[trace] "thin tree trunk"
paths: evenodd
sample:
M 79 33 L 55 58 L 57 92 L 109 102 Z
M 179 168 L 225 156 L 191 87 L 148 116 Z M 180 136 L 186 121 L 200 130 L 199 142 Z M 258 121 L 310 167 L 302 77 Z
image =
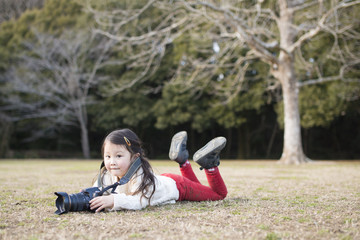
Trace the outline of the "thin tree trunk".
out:
M 250 150 L 249 145 L 249 135 L 247 125 L 248 124 L 244 123 L 238 129 L 238 143 L 237 158 L 240 159 L 244 159 L 248 158 Z
M 84 158 L 89 159 L 90 157 L 90 151 L 88 134 L 86 110 L 85 107 L 79 107 L 78 118 L 79 122 L 81 131 L 81 140 L 82 150 Z
M 268 147 L 267 148 L 266 154 L 266 158 L 269 158 L 271 151 L 275 138 L 278 128 L 278 124 L 276 123 L 275 123 L 271 136 Z
M 88 132 L 87 127 L 83 124 L 81 124 L 81 139 L 82 149 L 84 157 L 84 158 L 89 159 L 90 157 L 90 149 L 89 145 Z
M 229 128 L 227 132 L 228 132 L 227 135 L 227 143 L 226 154 L 227 158 L 230 158 L 231 152 L 231 148 L 232 144 L 233 134 L 232 136 L 233 129 Z
M 11 135 L 12 129 L 12 125 L 11 123 L 6 121 L 7 120 L 2 120 L 2 122 L 0 125 L 0 131 L 1 135 L 0 140 L 0 157 L 6 157 L 9 149 L 9 140 Z

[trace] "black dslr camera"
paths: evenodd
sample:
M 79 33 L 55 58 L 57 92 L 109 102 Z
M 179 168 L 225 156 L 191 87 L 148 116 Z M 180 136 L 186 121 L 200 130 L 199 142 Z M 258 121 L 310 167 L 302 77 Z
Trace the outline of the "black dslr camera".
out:
M 70 194 L 70 195 L 64 192 L 55 192 L 55 193 L 58 197 L 56 200 L 56 206 L 58 210 L 55 213 L 59 215 L 71 211 L 75 212 L 76 211 L 88 211 L 90 210 L 90 206 L 89 201 L 94 198 L 98 196 L 101 196 L 102 194 L 99 188 L 95 187 L 90 187 L 92 188 L 87 188 L 82 191 L 82 192 L 74 194 Z

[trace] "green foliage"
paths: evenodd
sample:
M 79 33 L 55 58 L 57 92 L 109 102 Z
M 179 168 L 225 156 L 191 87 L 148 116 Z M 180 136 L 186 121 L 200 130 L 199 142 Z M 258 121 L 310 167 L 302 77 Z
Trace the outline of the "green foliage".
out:
M 53 34 L 60 33 L 67 28 L 74 28 L 84 12 L 81 5 L 77 3 L 73 0 L 60 0 L 62 1 L 54 0 L 48 0 L 44 6 L 40 14 L 37 16 L 35 24 L 39 26 L 42 31 Z
M 254 84 L 248 91 L 244 91 L 237 95 L 230 101 L 227 103 L 223 102 L 218 98 L 207 93 L 206 92 L 199 96 L 192 93 L 192 89 L 186 88 L 186 86 L 179 84 L 167 84 L 164 88 L 162 94 L 162 98 L 158 101 L 154 107 L 157 118 L 157 122 L 155 126 L 161 129 L 168 128 L 166 127 L 181 125 L 187 123 L 191 123 L 192 128 L 201 131 L 211 128 L 215 123 L 227 129 L 239 127 L 242 124 L 247 120 L 244 111 L 254 109 L 259 110 L 264 103 L 264 89 L 261 82 L 259 82 Z
M 13 20 L 3 22 L 0 26 L 0 71 L 9 67 L 16 55 L 25 51 L 24 42 L 32 41 L 34 36 L 33 31 L 59 35 L 65 30 L 71 28 L 84 28 L 90 24 L 90 15 L 86 15 L 82 9 L 82 6 L 74 0 L 47 0 L 42 9 L 27 10 L 17 19 L 11 19 Z
M 98 127 L 105 130 L 113 129 L 126 126 L 133 127 L 137 127 L 141 125 L 144 127 L 149 126 L 151 122 L 151 111 L 149 111 L 152 107 L 154 101 L 147 96 L 141 93 L 135 94 L 134 93 L 140 90 L 131 89 L 123 92 L 114 96 L 108 97 L 99 102 L 100 103 L 91 107 L 90 112 L 94 117 L 94 126 Z
M 248 120 L 246 114 L 245 116 L 245 111 L 254 109 L 259 111 L 261 107 L 265 104 L 264 99 L 264 89 L 262 85 L 262 81 L 251 85 L 252 85 L 247 91 L 243 91 L 236 95 L 233 100 L 232 100 L 227 104 L 220 104 L 210 109 L 210 116 L 221 126 L 227 129 L 230 128 L 238 128 L 242 124 Z
M 156 127 L 162 129 L 166 128 L 170 126 L 175 126 L 183 124 L 189 122 L 193 122 L 195 118 L 197 119 L 199 118 L 198 114 L 205 113 L 201 106 L 202 102 L 197 100 L 189 91 L 183 91 L 184 86 L 180 84 L 179 85 L 167 84 L 164 88 L 162 92 L 162 98 L 154 105 L 153 110 L 157 117 Z M 196 102 L 198 104 L 193 104 Z M 206 117 L 203 115 L 204 119 Z
M 341 114 L 341 112 L 345 111 L 346 104 L 343 98 L 338 94 L 342 84 L 336 82 L 327 84 L 310 86 L 304 87 L 301 91 L 299 98 L 300 102 L 301 124 L 304 128 L 307 128 L 317 126 L 328 126 L 333 120 L 333 119 Z
M 338 116 L 344 115 L 349 111 L 354 111 L 348 108 L 353 105 L 350 99 L 356 99 L 360 92 L 360 83 L 347 83 L 339 81 L 318 85 L 311 85 L 302 87 L 300 91 L 299 99 L 301 126 L 305 128 L 318 127 L 328 127 L 334 120 Z M 283 127 L 283 102 L 276 104 L 276 110 L 278 115 L 277 119 L 281 127 Z

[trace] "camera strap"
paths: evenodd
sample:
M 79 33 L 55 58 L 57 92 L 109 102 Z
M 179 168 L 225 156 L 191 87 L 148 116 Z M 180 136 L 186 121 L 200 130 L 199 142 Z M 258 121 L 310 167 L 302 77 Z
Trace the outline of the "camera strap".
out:
M 130 180 L 140 167 L 141 165 L 141 161 L 140 157 L 137 157 L 134 162 L 133 162 L 124 176 L 117 182 L 105 188 L 98 193 L 99 197 L 100 196 L 105 192 L 110 189 L 112 189 L 111 193 L 115 193 L 116 186 L 123 185 L 129 182 Z M 102 183 L 101 186 L 100 186 L 101 180 L 100 173 L 99 175 L 98 182 L 98 186 L 101 187 L 102 189 Z M 100 170 L 104 165 L 104 161 L 101 165 Z

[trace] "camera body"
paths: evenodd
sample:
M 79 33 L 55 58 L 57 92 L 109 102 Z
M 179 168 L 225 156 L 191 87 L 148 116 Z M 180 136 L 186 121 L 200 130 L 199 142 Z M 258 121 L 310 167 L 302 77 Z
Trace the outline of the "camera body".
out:
M 58 197 L 56 200 L 56 206 L 58 210 L 55 213 L 59 215 L 71 211 L 75 212 L 78 211 L 91 211 L 90 209 L 90 205 L 89 201 L 94 198 L 103 195 L 98 187 L 91 187 L 85 189 L 79 193 L 71 194 L 70 195 L 64 192 L 55 192 L 55 193 Z

